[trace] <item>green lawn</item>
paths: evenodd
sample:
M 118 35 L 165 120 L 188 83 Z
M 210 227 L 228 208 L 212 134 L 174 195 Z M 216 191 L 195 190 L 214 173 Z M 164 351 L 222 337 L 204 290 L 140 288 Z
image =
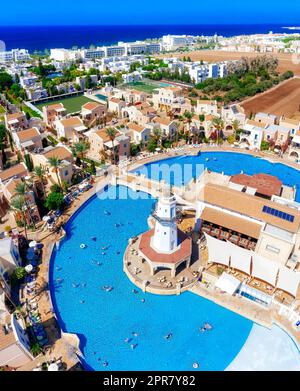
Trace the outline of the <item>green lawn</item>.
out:
M 72 113 L 80 111 L 82 106 L 83 105 L 88 102 L 94 101 L 84 96 L 77 96 L 75 97 L 71 97 L 54 100 L 49 101 L 37 104 L 35 104 L 36 107 L 42 111 L 42 108 L 46 105 L 50 105 L 56 103 L 62 103 L 66 109 L 68 113 Z
M 130 88 L 135 89 L 141 91 L 143 91 L 149 94 L 152 94 L 153 90 L 160 87 L 159 86 L 159 85 L 150 84 L 143 82 L 135 82 L 133 83 L 129 83 L 124 85 L 128 88 Z

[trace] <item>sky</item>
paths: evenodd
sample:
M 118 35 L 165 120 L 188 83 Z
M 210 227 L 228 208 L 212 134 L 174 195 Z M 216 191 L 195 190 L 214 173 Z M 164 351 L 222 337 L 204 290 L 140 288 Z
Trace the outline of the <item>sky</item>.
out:
M 138 0 L 90 0 L 86 2 L 81 0 L 61 0 L 56 2 L 45 0 L 14 0 L 13 2 L 7 1 L 1 1 L 0 26 L 41 25 L 113 25 L 174 24 L 259 24 L 267 23 L 274 24 L 291 24 L 300 25 L 300 0 L 285 0 L 284 2 L 277 0 L 155 0 L 148 1 Z

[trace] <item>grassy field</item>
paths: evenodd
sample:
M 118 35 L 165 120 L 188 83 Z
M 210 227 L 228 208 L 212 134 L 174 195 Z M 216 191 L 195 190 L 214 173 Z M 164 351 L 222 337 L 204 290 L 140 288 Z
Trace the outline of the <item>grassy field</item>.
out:
M 153 82 L 154 83 L 148 82 L 143 82 L 139 81 L 139 82 L 130 83 L 123 85 L 127 88 L 134 89 L 141 91 L 143 91 L 149 94 L 152 94 L 154 89 L 166 86 L 168 85 L 167 83 Z
M 41 103 L 35 105 L 38 109 L 42 110 L 42 108 L 46 105 L 48 105 L 56 103 L 63 103 L 63 104 L 67 111 L 67 113 L 72 113 L 80 111 L 82 106 L 83 105 L 88 102 L 94 101 L 84 96 L 77 96 L 75 97 L 71 97 L 54 100 L 49 101 Z

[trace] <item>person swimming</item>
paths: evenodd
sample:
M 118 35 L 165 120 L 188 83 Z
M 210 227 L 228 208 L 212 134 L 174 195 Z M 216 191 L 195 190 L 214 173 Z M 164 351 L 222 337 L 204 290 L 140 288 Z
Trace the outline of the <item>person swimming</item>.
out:
M 142 303 L 145 303 L 145 299 L 143 297 L 141 300 Z
M 104 361 L 103 364 L 104 367 L 107 367 L 108 366 L 108 362 L 106 361 Z
M 79 287 L 78 286 L 78 284 L 72 283 L 72 287 L 75 288 Z
M 132 293 L 137 294 L 138 292 L 135 288 L 134 290 L 133 288 Z
M 205 330 L 209 330 L 209 331 L 213 329 L 213 326 L 208 323 L 204 323 L 204 326 L 203 326 Z
M 91 240 L 96 241 L 98 239 L 95 237 L 91 237 Z
M 85 302 L 85 300 L 80 300 L 80 304 L 84 304 Z
M 170 333 L 168 334 L 163 338 L 167 339 L 167 340 L 172 338 L 174 336 L 172 335 L 174 334 Z
M 108 215 L 112 215 L 111 214 L 109 211 L 105 210 L 104 209 L 104 214 Z

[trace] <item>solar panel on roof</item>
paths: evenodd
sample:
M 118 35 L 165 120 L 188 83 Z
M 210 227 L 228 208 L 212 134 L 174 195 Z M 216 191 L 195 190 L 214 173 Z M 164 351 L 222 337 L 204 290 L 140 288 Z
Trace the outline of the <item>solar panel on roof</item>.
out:
M 269 214 L 276 217 L 280 218 L 287 221 L 292 222 L 294 221 L 294 216 L 290 214 L 280 211 L 274 208 L 269 207 L 265 205 L 264 205 L 262 210 L 264 213 Z

